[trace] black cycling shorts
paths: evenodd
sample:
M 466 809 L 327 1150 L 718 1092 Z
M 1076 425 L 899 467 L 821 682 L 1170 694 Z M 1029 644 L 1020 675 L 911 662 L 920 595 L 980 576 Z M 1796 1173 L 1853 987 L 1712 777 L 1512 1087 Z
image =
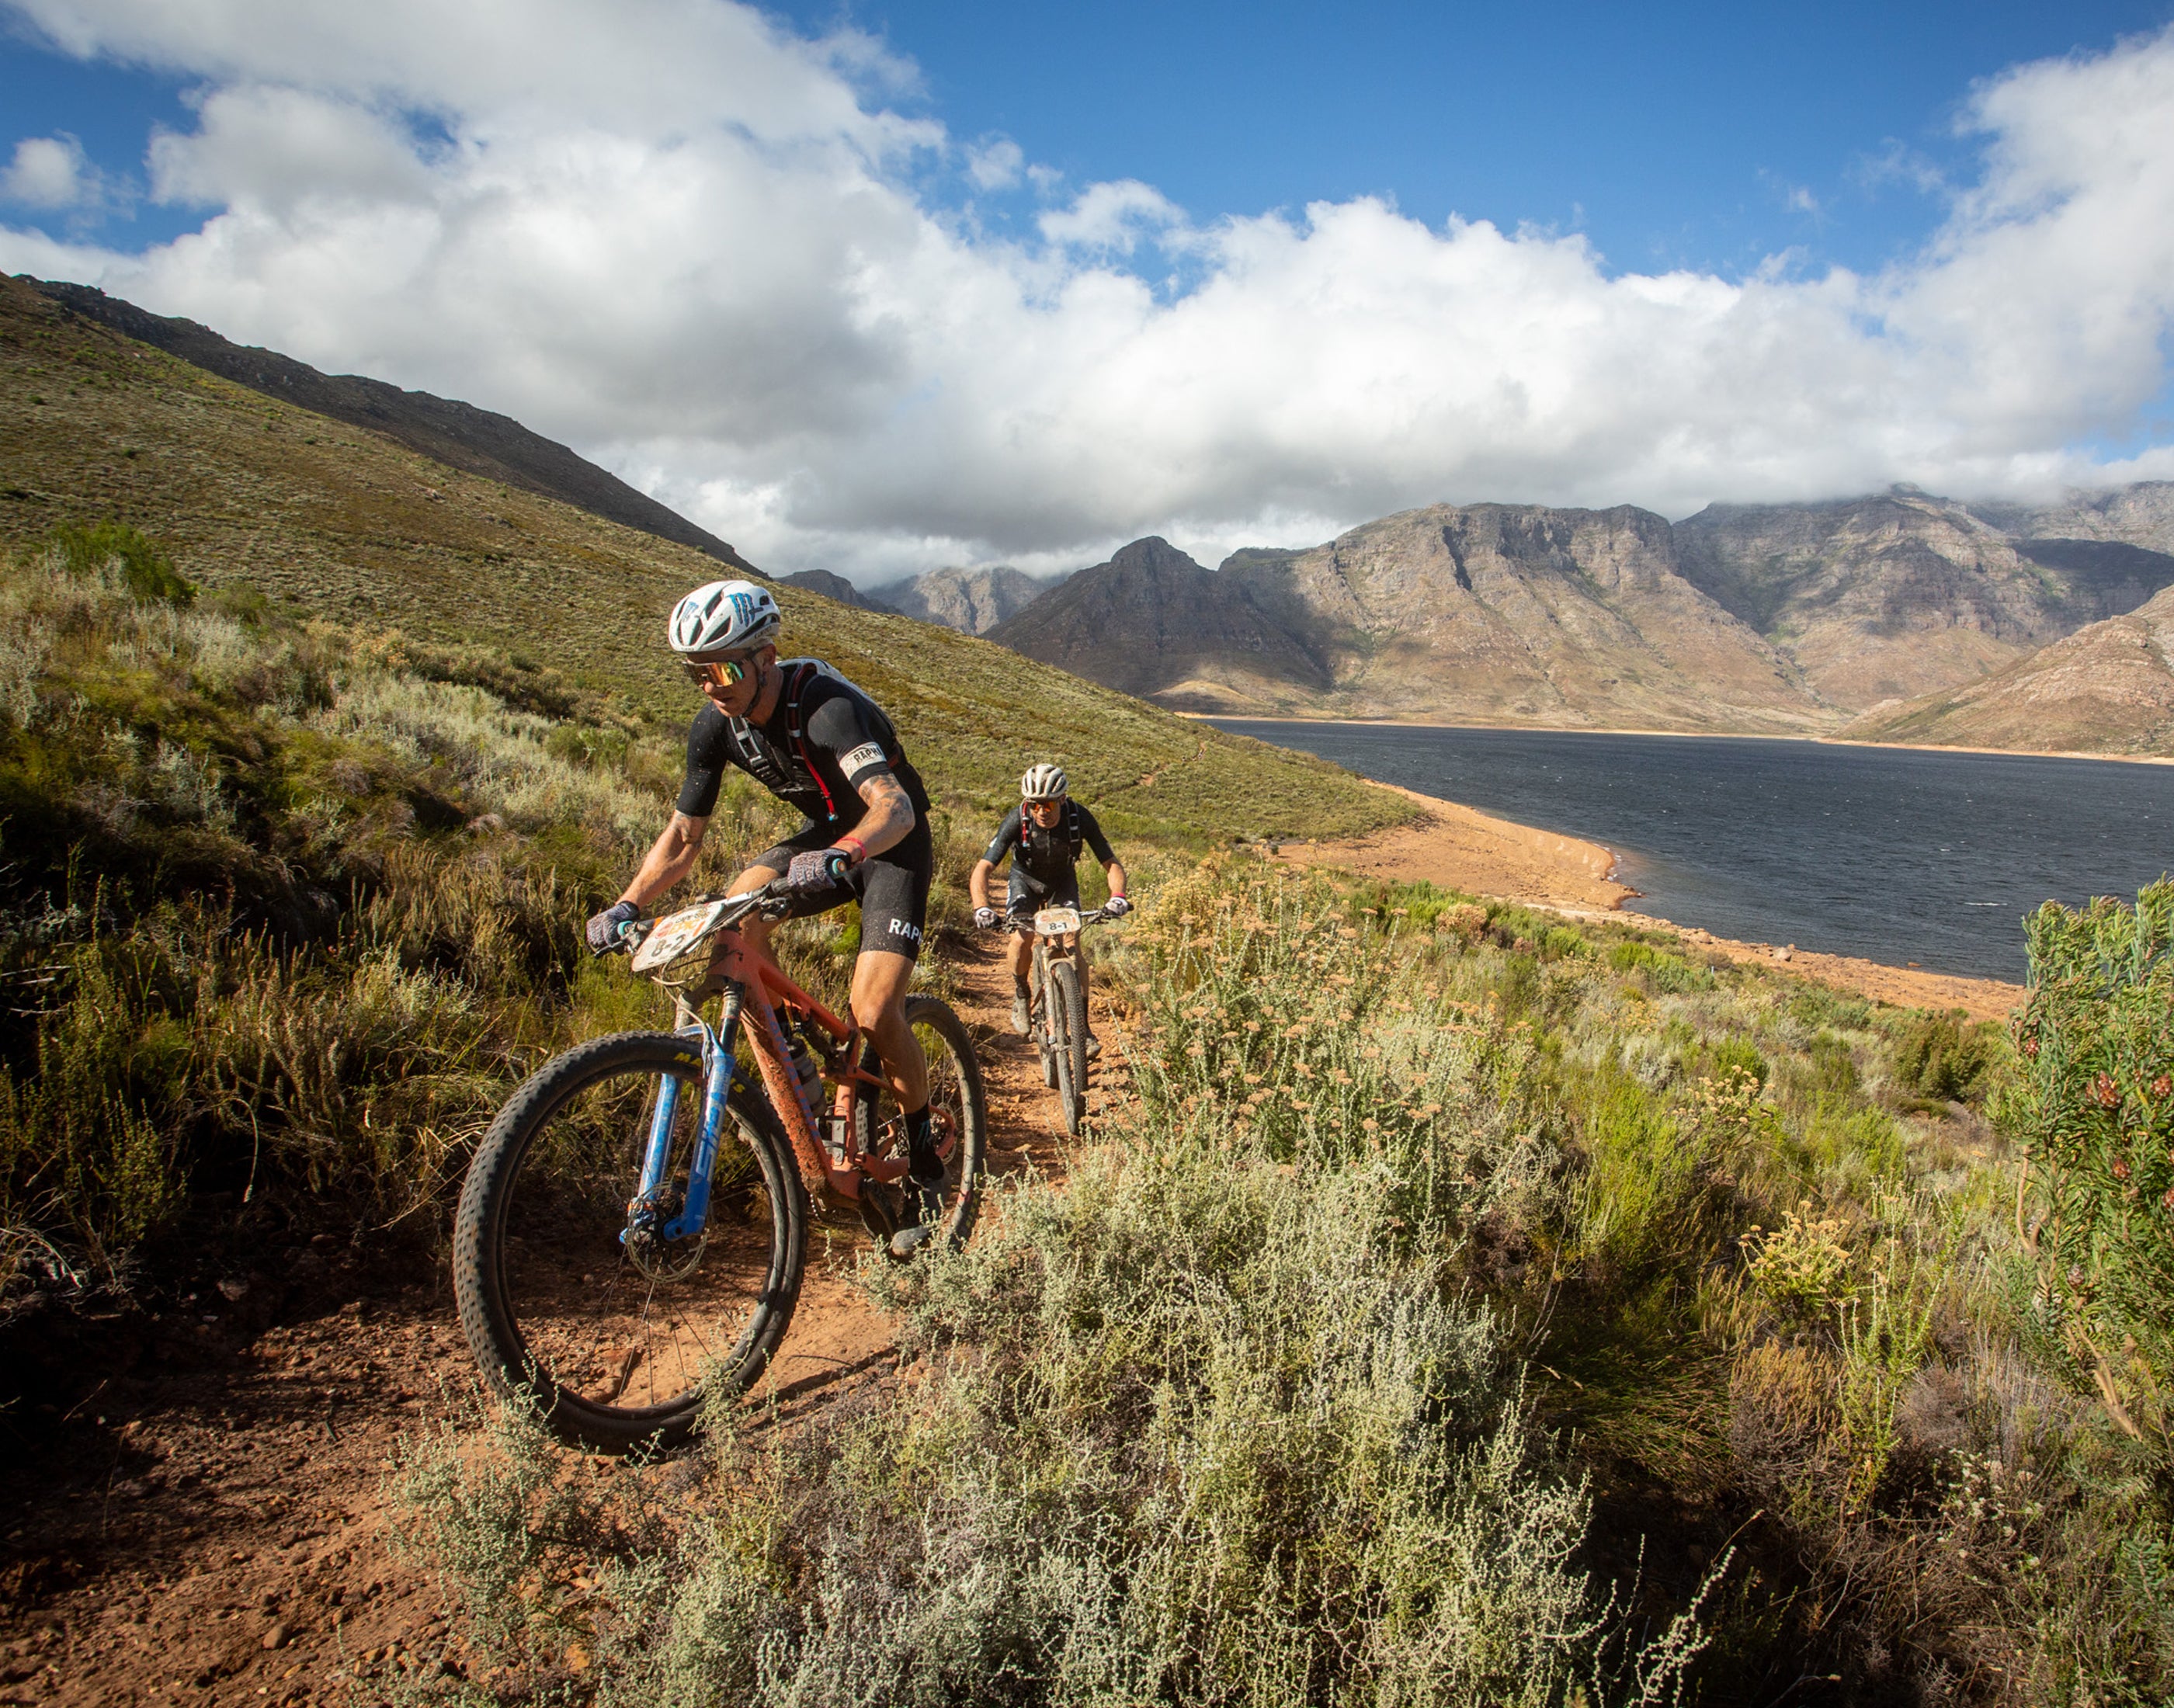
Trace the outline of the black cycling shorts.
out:
M 793 901 L 787 917 L 808 917 L 844 905 L 848 899 L 858 900 L 861 913 L 861 950 L 886 950 L 916 960 L 921 949 L 933 870 L 933 842 L 926 823 L 918 823 L 900 843 L 854 866 L 843 882 L 850 896 L 834 892 L 803 897 Z M 783 874 L 796 854 L 830 846 L 837 839 L 830 830 L 811 824 L 748 862 Z
M 1055 882 L 1045 884 L 1020 870 L 1015 860 L 1009 873 L 1006 907 L 1008 920 L 1016 927 L 1030 928 L 1033 914 L 1041 908 L 1053 906 L 1079 906 L 1080 900 L 1076 872 L 1068 871 Z

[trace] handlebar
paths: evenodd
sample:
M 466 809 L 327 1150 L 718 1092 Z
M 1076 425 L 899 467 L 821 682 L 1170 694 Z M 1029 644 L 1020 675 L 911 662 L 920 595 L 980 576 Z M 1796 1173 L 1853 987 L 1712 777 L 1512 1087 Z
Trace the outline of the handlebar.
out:
M 782 918 L 790 909 L 792 897 L 781 893 L 782 878 L 753 890 L 727 896 L 706 894 L 696 896 L 690 905 L 697 906 L 722 900 L 728 907 L 711 928 L 711 932 L 728 927 L 754 911 L 770 919 Z M 657 919 L 641 919 L 621 922 L 616 939 L 608 953 L 633 953 L 659 922 Z
M 976 927 L 997 933 L 1007 932 L 1023 927 L 1031 928 L 1031 918 L 1019 922 L 1000 913 L 997 924 L 986 927 Z M 1110 916 L 1103 907 L 1091 910 L 1080 910 L 1081 926 L 1106 922 Z

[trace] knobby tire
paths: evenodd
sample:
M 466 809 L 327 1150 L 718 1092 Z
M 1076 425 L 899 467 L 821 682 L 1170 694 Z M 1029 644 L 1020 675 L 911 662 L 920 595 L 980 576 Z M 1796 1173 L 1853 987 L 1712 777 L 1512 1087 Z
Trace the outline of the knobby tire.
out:
M 1050 966 L 1048 995 L 1057 1062 L 1057 1093 L 1068 1134 L 1077 1135 L 1084 1119 L 1089 1068 L 1085 1004 L 1077 966 L 1068 959 L 1054 960 Z
M 703 1066 L 698 1042 L 653 1031 L 593 1039 L 553 1059 L 521 1086 L 492 1123 L 471 1164 L 456 1217 L 453 1265 L 460 1322 L 489 1386 L 510 1402 L 528 1404 L 563 1440 L 609 1452 L 668 1449 L 688 1439 L 711 1392 L 737 1396 L 760 1378 L 790 1324 L 801 1285 L 809 1208 L 788 1142 L 760 1085 L 737 1073 L 716 1156 L 710 1220 L 701 1238 L 649 1246 L 639 1260 L 619 1237 L 635 1190 L 658 1082 L 668 1073 L 681 1083 L 667 1185 L 684 1181 L 702 1101 Z
M 987 1127 L 986 1093 L 971 1035 L 949 1006 L 933 996 L 913 993 L 905 999 L 905 1017 L 928 1060 L 931 1119 L 949 1127 L 954 1137 L 944 1186 L 943 1238 L 949 1244 L 963 1243 L 971 1235 L 977 1216 L 986 1170 Z M 905 1154 L 905 1139 L 896 1097 L 886 1086 L 880 1094 L 864 1086 L 857 1092 L 853 1107 L 855 1143 L 863 1154 Z M 906 1197 L 900 1187 L 868 1181 L 863 1191 L 888 1194 L 887 1207 L 894 1216 L 903 1213 Z M 881 1075 L 881 1061 L 871 1041 L 865 1046 L 860 1065 L 865 1072 Z

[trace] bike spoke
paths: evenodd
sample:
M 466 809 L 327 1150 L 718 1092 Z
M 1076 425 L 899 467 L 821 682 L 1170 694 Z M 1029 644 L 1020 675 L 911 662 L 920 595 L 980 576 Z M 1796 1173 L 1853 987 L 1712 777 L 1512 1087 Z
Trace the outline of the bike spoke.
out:
M 627 1086 L 608 1081 L 571 1100 L 549 1132 L 531 1143 L 508 1212 L 507 1300 L 538 1373 L 583 1400 L 620 1410 L 645 1410 L 690 1401 L 714 1364 L 730 1356 L 762 1302 L 773 1264 L 773 1219 L 769 1197 L 749 1149 L 729 1127 L 718 1148 L 718 1181 L 705 1232 L 691 1239 L 627 1240 L 627 1204 L 638 1185 L 649 1122 L 625 1119 Z M 676 1213 L 701 1103 L 697 1084 L 684 1086 L 674 1122 L 669 1213 L 655 1218 L 659 1225 Z

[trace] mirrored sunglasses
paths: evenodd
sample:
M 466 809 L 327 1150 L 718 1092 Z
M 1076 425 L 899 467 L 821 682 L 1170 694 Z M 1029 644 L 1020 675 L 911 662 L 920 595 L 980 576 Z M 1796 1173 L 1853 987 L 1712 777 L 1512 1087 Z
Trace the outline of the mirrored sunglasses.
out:
M 699 685 L 714 683 L 720 686 L 730 686 L 744 680 L 749 673 L 750 665 L 745 659 L 734 657 L 712 661 L 682 660 L 682 666 L 690 681 Z

